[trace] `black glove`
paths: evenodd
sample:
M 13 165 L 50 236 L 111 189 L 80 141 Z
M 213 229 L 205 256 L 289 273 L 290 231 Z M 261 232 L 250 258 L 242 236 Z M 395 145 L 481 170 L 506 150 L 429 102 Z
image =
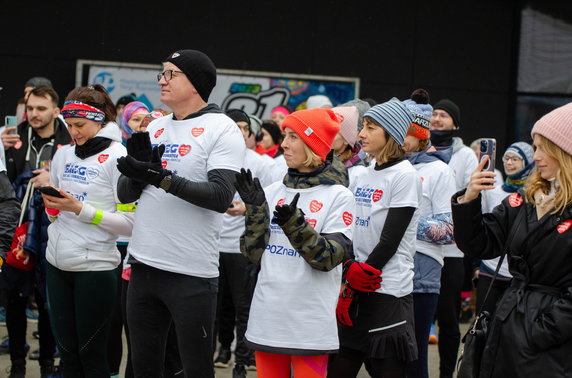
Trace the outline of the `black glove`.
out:
M 241 198 L 245 204 L 248 204 L 258 206 L 262 205 L 266 200 L 264 192 L 259 182 L 258 178 L 252 178 L 252 174 L 250 170 L 245 171 L 243 167 L 240 172 L 235 175 L 236 179 L 235 186 Z
M 165 145 L 161 145 L 152 149 L 151 160 L 150 162 L 144 162 L 137 160 L 130 155 L 119 158 L 117 164 L 118 169 L 123 175 L 132 179 L 159 187 L 159 185 L 165 176 L 172 175 L 171 171 L 163 168 L 161 161 L 161 157 L 165 149 Z
M 132 134 L 130 138 L 127 140 L 126 145 L 128 155 L 139 161 L 144 162 L 151 162 L 153 157 L 153 150 L 152 146 L 148 132 L 137 132 Z
M 278 205 L 275 207 L 273 222 L 281 226 L 283 226 L 291 217 L 295 215 L 297 208 L 297 202 L 301 194 L 297 193 L 290 204 Z

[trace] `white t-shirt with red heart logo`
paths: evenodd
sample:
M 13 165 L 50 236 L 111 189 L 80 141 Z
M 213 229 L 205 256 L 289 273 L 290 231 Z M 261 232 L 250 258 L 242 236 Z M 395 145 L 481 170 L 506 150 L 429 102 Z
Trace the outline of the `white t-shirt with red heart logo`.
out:
M 417 208 L 395 253 L 382 269 L 383 282 L 377 292 L 400 297 L 410 294 L 413 290 L 414 256 L 416 249 L 416 234 L 420 213 L 419 209 L 422 199 L 422 182 L 420 177 L 409 161 L 404 160 L 392 166 L 378 171 L 374 169 L 374 163 L 354 179 L 354 195 L 356 202 L 355 224 L 353 238 L 354 251 L 357 261 L 365 262 L 373 249 L 378 243 L 390 208 L 412 207 Z
M 309 350 L 338 350 L 338 337 L 335 311 L 340 288 L 342 269 L 341 264 L 328 272 L 320 271 L 311 267 L 294 249 L 280 226 L 271 222 L 269 241 L 261 260 L 261 268 L 252 302 L 246 338 L 256 344 L 280 348 L 289 348 Z M 301 193 L 297 205 L 305 214 L 306 219 L 319 234 L 341 233 L 351 240 L 353 224 L 354 200 L 350 191 L 342 185 L 322 185 L 305 189 L 294 189 L 285 187 L 281 182 L 277 182 L 264 189 L 269 208 L 271 218 L 277 204 L 290 204 L 296 193 Z

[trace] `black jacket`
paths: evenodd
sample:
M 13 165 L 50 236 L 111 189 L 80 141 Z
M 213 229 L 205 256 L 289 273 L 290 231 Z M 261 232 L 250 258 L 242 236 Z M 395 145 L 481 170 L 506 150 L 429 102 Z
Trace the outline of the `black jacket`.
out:
M 18 125 L 17 131 L 20 136 L 21 146 L 18 148 L 12 147 L 5 151 L 6 161 L 6 167 L 8 177 L 12 183 L 20 174 L 26 170 L 26 158 L 28 147 L 29 134 L 32 130 L 27 121 L 25 121 Z M 67 145 L 71 142 L 71 138 L 64 122 L 59 117 L 55 119 L 54 146 L 52 149 L 51 157 L 52 159 L 59 146 Z
M 538 221 L 535 206 L 523 200 L 523 193 L 515 193 L 508 197 L 489 214 L 482 214 L 480 199 L 458 205 L 457 198 L 464 193 L 459 191 L 452 199 L 452 210 L 455 227 L 454 232 L 458 247 L 467 255 L 486 259 L 502 255 L 506 240 L 510 240 L 508 248 L 509 269 L 514 278 L 497 305 L 482 360 L 480 377 L 572 377 L 572 226 L 572 207 L 566 208 L 562 214 L 546 214 Z M 519 222 L 515 222 L 519 211 L 523 211 Z
M 20 205 L 16 199 L 13 187 L 7 177 L 5 170 L 0 173 L 0 256 L 5 260 L 6 254 L 10 249 L 14 232 L 17 225 L 20 212 Z

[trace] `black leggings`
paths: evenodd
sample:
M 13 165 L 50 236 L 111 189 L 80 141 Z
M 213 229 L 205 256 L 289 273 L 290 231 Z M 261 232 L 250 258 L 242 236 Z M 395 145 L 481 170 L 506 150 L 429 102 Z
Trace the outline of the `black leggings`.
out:
M 365 353 L 342 347 L 332 363 L 332 369 L 328 371 L 327 378 L 347 378 L 356 377 L 364 362 L 367 371 L 372 378 L 404 378 L 406 370 L 406 362 L 395 358 L 385 358 L 381 359 L 373 358 L 367 358 Z
M 169 272 L 154 268 L 141 263 L 133 264 L 127 296 L 127 315 L 133 368 L 136 377 L 163 377 L 166 346 L 170 327 L 175 326 L 181 359 L 186 377 L 214 378 L 214 367 L 212 355 L 213 332 L 216 307 L 218 278 L 202 278 Z

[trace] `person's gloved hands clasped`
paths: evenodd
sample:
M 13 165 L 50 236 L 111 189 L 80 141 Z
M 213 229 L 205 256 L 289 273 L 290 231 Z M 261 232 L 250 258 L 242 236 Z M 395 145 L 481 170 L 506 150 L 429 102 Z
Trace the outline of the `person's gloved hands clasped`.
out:
M 173 174 L 170 170 L 164 169 L 161 162 L 161 158 L 165 149 L 165 145 L 161 145 L 152 149 L 151 158 L 150 162 L 141 161 L 136 159 L 130 155 L 119 158 L 117 162 L 117 166 L 120 172 L 127 177 L 158 187 L 164 177 Z
M 246 170 L 242 168 L 240 173 L 238 173 L 234 176 L 236 177 L 235 186 L 239 195 L 244 203 L 250 205 L 259 206 L 263 204 L 266 200 L 265 195 L 258 178 L 252 178 L 252 174 L 250 170 Z
M 298 210 L 297 205 L 298 200 L 301 194 L 297 193 L 294 197 L 290 204 L 278 205 L 275 207 L 273 222 L 281 226 L 287 223 L 292 217 L 296 215 L 296 211 Z M 303 213 L 304 212 L 300 211 L 302 218 L 303 220 Z
M 373 292 L 380 288 L 382 280 L 381 275 L 382 271 L 373 267 L 366 263 L 358 262 L 353 260 L 349 260 L 344 263 L 345 279 L 350 287 L 355 290 L 365 292 Z

